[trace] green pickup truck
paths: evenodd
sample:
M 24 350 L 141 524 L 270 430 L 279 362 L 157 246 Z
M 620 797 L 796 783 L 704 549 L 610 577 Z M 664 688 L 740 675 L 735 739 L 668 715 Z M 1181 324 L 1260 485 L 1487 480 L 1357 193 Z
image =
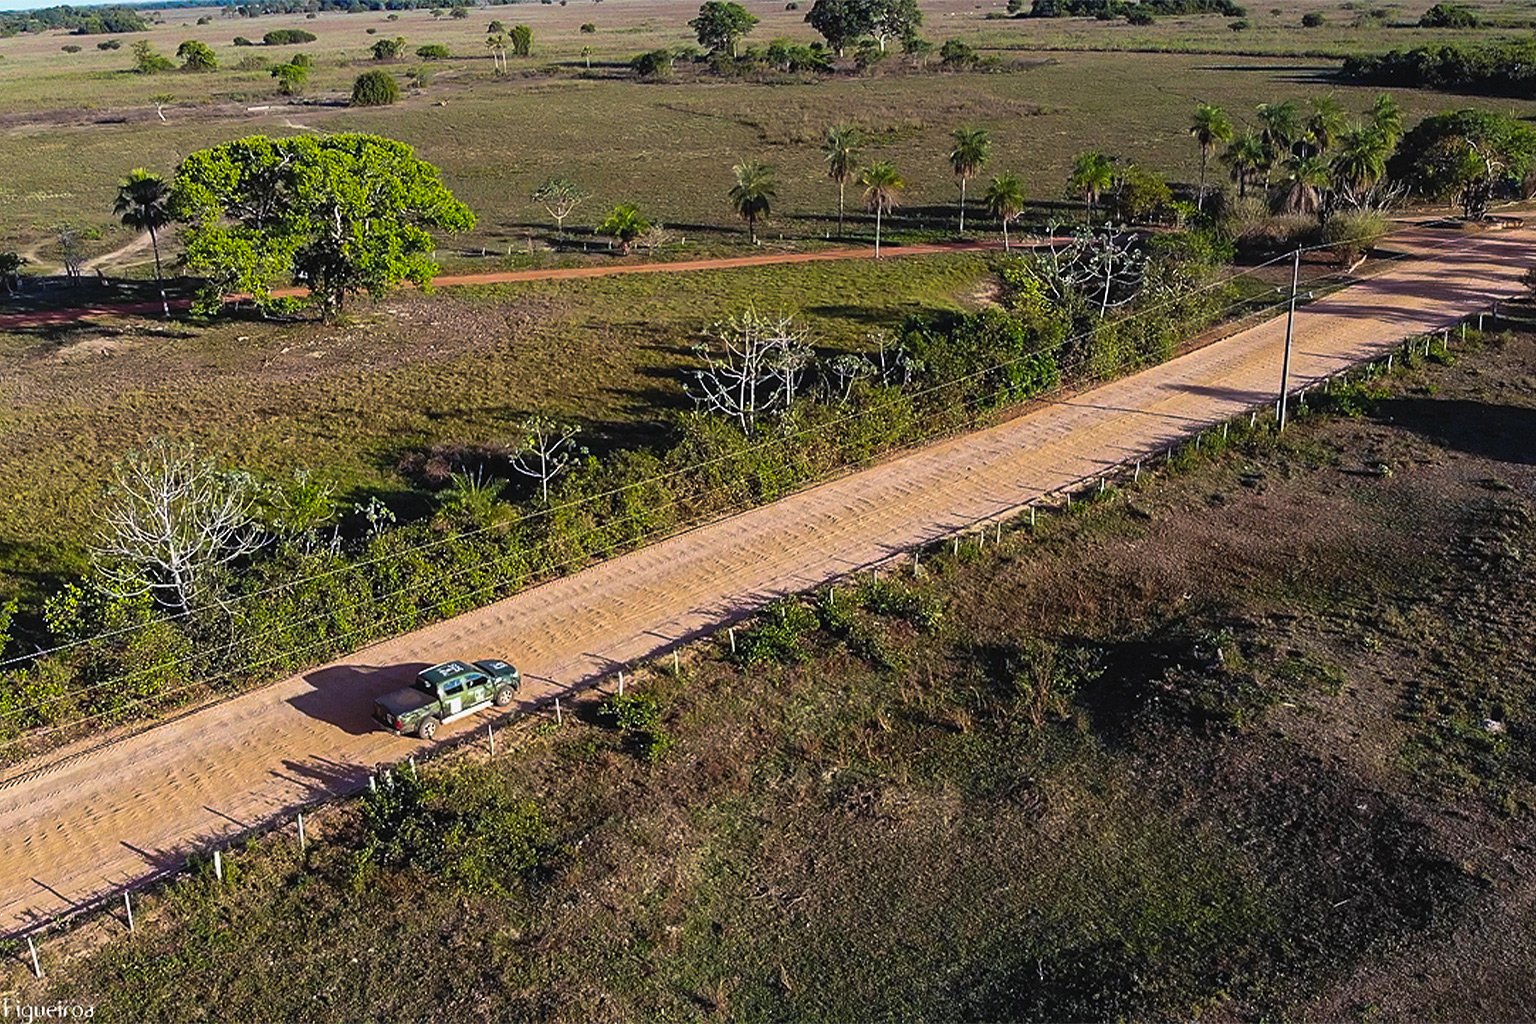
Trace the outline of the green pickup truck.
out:
M 440 725 L 492 705 L 504 707 L 511 703 L 522 682 L 519 670 L 506 661 L 490 659 L 473 662 L 449 661 L 421 671 L 413 685 L 378 698 L 374 705 L 373 718 L 396 735 L 412 733 L 427 741 L 432 739 Z

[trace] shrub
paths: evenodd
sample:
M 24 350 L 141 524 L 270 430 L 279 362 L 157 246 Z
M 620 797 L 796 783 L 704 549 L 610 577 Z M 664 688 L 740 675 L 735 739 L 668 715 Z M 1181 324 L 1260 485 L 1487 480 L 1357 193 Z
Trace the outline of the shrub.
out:
M 1244 19 L 1241 19 L 1230 22 L 1228 26 L 1230 31 L 1237 32 L 1245 31 L 1251 27 L 1250 22 Z
M 630 66 L 641 78 L 659 80 L 670 76 L 674 66 L 674 55 L 670 49 L 658 49 L 639 55 L 631 60 Z
M 134 57 L 134 70 L 141 74 L 152 74 L 170 70 L 175 67 L 173 61 L 155 51 L 150 43 L 146 40 L 139 40 L 133 44 L 132 50 Z
M 291 62 L 272 67 L 269 72 L 272 77 L 277 80 L 280 94 L 293 96 L 300 94 L 307 83 L 310 68 L 305 64 Z
M 370 49 L 373 59 L 380 61 L 398 59 L 404 51 L 406 40 L 402 37 L 376 40 Z
M 415 51 L 416 56 L 424 60 L 432 61 L 448 59 L 451 55 L 448 47 L 444 44 L 432 43 L 418 47 Z
M 1323 26 L 1326 21 L 1325 15 L 1321 12 L 1315 11 L 1305 13 L 1301 20 L 1301 26 L 1308 28 L 1314 28 Z
M 81 52 L 82 47 L 74 44 L 65 44 L 61 46 L 61 51 L 68 53 L 77 53 Z
M 1386 217 L 1378 212 L 1361 210 L 1344 212 L 1333 216 L 1321 230 L 1321 243 L 1331 247 L 1336 258 L 1341 265 L 1347 267 L 1352 266 L 1368 253 L 1386 234 L 1390 225 Z
M 755 666 L 773 663 L 788 664 L 797 662 L 805 656 L 804 638 L 818 627 L 817 616 L 796 598 L 786 597 L 771 602 L 763 608 L 752 627 L 737 634 L 735 659 L 744 666 Z
M 861 605 L 867 610 L 878 615 L 903 619 L 923 632 L 934 632 L 942 621 L 942 608 L 936 599 L 892 578 L 879 578 L 867 583 L 860 589 L 859 598 Z
M 1126 19 L 1129 24 L 1140 27 L 1150 26 L 1154 24 L 1156 20 L 1152 14 L 1138 5 L 1126 14 Z
M 384 70 L 372 70 L 359 75 L 354 82 L 350 101 L 352 106 L 382 106 L 391 105 L 397 101 L 399 96 L 399 87 L 394 77 Z
M 122 44 L 120 40 L 112 39 L 98 42 L 96 45 L 97 50 L 107 51 L 120 49 Z
M 528 26 L 519 24 L 513 27 L 509 34 L 509 42 L 513 54 L 517 56 L 526 57 L 531 55 L 534 38 L 532 29 Z
M 182 69 L 188 71 L 201 72 L 217 70 L 218 62 L 215 52 L 208 45 L 196 40 L 188 40 L 181 43 L 175 55 L 183 61 Z
M 249 38 L 242 36 L 236 36 L 233 40 L 233 45 L 237 47 L 250 47 L 255 45 Z
M 294 45 L 316 41 L 318 37 L 309 31 L 296 29 L 277 29 L 266 32 L 263 37 L 263 44 L 270 46 Z
M 636 755 L 649 762 L 659 761 L 675 742 L 663 727 L 660 701 L 654 694 L 631 692 L 616 694 L 605 700 L 599 709 L 599 717 L 621 733 L 626 743 Z
M 596 25 L 590 22 L 581 24 L 580 31 L 583 34 L 595 34 L 597 30 Z
M 1461 4 L 1440 2 L 1434 5 L 1419 18 L 1418 27 L 1425 28 L 1466 29 L 1479 27 L 1481 21 L 1473 10 Z
M 944 42 L 940 48 L 939 53 L 942 66 L 949 69 L 962 70 L 974 67 L 978 63 L 978 58 L 973 48 L 957 39 L 949 39 Z
M 454 6 L 450 12 L 450 17 L 459 20 L 463 20 L 468 18 L 468 9 L 462 6 Z
M 267 57 L 260 55 L 246 55 L 239 61 L 235 67 L 237 71 L 255 71 L 267 69 L 271 62 Z

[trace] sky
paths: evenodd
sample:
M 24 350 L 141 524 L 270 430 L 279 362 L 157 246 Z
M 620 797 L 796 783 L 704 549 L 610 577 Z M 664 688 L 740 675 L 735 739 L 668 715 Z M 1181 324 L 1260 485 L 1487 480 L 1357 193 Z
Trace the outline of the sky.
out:
M 0 0 L 0 11 L 30 10 L 66 4 L 77 7 L 96 6 L 106 6 L 114 4 L 125 5 L 125 0 Z

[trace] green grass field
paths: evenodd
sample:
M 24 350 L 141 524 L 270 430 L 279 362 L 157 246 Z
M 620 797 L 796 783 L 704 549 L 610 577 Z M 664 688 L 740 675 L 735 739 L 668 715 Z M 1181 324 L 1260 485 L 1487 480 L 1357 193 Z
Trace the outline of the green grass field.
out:
M 895 160 L 909 183 L 897 231 L 950 232 L 956 185 L 944 160 L 953 128 L 971 122 L 992 130 L 996 152 L 986 172 L 1009 168 L 1023 175 L 1030 196 L 1043 204 L 1062 201 L 1066 170 L 1077 151 L 1097 147 L 1188 182 L 1196 174 L 1197 154 L 1185 131 L 1196 102 L 1218 102 L 1241 119 L 1259 102 L 1334 92 L 1349 109 L 1364 110 L 1374 92 L 1330 82 L 1336 61 L 1183 54 L 1000 51 L 1003 73 L 844 75 L 820 81 L 735 82 L 681 75 L 672 83 L 638 84 L 622 69 L 571 67 L 585 44 L 606 63 L 657 45 L 686 43 L 693 5 L 677 0 L 651 3 L 492 8 L 459 22 L 406 11 L 397 24 L 369 15 L 214 20 L 212 26 L 163 25 L 149 35 L 163 51 L 188 35 L 216 42 L 226 63 L 268 48 L 233 48 L 224 39 L 280 27 L 307 27 L 321 37 L 307 48 L 319 62 L 311 94 L 295 104 L 275 96 L 266 72 L 126 74 L 127 52 L 58 54 L 59 37 L 0 39 L 0 103 L 9 144 L 0 149 L 0 244 L 31 251 L 41 265 L 53 262 L 49 228 L 66 221 L 96 229 L 93 252 L 109 251 L 130 238 L 110 220 L 111 189 L 126 171 L 141 164 L 163 173 L 193 149 L 255 132 L 367 130 L 402 138 L 442 168 L 449 184 L 482 219 L 473 234 L 444 242 L 444 254 L 517 251 L 547 230 L 547 217 L 527 196 L 546 176 L 568 174 L 594 194 L 571 222 L 579 231 L 591 227 L 614 202 L 636 200 L 649 215 L 674 227 L 696 253 L 746 245 L 724 199 L 734 161 L 766 159 L 779 168 L 779 200 L 765 239 L 806 243 L 826 237 L 836 202 L 816 147 L 825 129 L 837 120 L 858 123 L 875 135 L 869 156 Z M 1006 49 L 1133 45 L 1128 33 L 1148 32 L 1149 43 L 1197 39 L 1206 26 L 1218 51 L 1267 49 L 1225 29 L 1222 18 L 1180 18 L 1145 30 L 1082 19 L 984 21 L 989 6 L 925 4 L 930 38 L 955 37 Z M 463 57 L 442 63 L 429 87 L 389 109 L 353 110 L 337 105 L 354 75 L 367 67 L 365 26 L 403 34 L 412 42 L 445 40 Z M 505 79 L 492 76 L 481 23 L 492 17 L 532 24 L 544 44 Z M 1288 24 L 1313 5 L 1289 3 L 1278 18 L 1256 12 L 1254 36 L 1295 47 L 1304 34 Z M 754 7 L 764 20 L 748 41 L 814 35 L 796 12 Z M 1457 35 L 1378 27 L 1362 31 L 1358 46 L 1376 50 Z M 1470 100 L 1416 90 L 1397 94 L 1411 120 Z M 1320 29 L 1340 52 L 1357 48 L 1348 31 Z M 148 99 L 159 92 L 177 97 L 161 123 Z M 1536 111 L 1532 102 L 1494 101 L 1519 112 Z M 594 36 L 577 31 L 589 19 L 600 25 Z
M 745 667 L 712 640 L 671 664 L 632 672 L 630 693 L 655 697 L 659 720 L 626 737 L 586 703 L 503 730 L 496 760 L 473 748 L 421 768 L 435 795 L 427 805 L 370 831 L 354 803 L 309 817 L 310 848 L 300 856 L 292 829 L 225 850 L 223 885 L 206 864 L 138 903 L 138 934 L 104 914 L 72 936 L 45 938 L 41 984 L 14 957 L 1 976 L 24 999 L 95 1004 L 103 1018 L 261 1018 L 605 1020 L 697 1020 L 1518 1019 L 1532 999 L 1536 941 L 1529 914 L 1533 814 L 1530 617 L 1536 596 L 1518 558 L 1536 536 L 1523 438 L 1536 343 L 1510 338 L 1351 392 L 1366 417 L 1303 417 L 1277 442 L 1267 428 L 1179 457 L 1176 470 L 986 544 L 927 552 L 920 581 L 903 569 L 737 631 L 743 650 L 781 651 Z M 642 753 L 658 737 L 665 752 L 652 764 Z M 447 950 L 417 970 L 420 949 Z
M 92 521 L 92 508 L 115 459 L 153 435 L 191 437 L 234 463 L 261 473 L 308 466 L 353 496 L 379 492 L 415 512 L 425 507 L 419 483 L 398 469 L 402 459 L 436 445 L 470 445 L 510 441 L 520 418 L 535 411 L 581 423 L 594 446 L 634 445 L 654 438 L 672 409 L 692 407 L 680 389 L 693 345 L 710 324 L 755 303 L 761 311 L 799 314 L 825 349 L 867 348 L 869 331 L 895 327 L 910 312 L 971 305 L 988 275 L 986 259 L 978 254 L 885 261 L 863 261 L 454 289 L 428 297 L 409 292 L 357 310 L 349 322 L 332 328 L 233 321 L 202 328 L 146 322 L 30 334 L 0 334 L 0 379 L 8 397 L 0 422 L 0 571 L 23 582 L 78 564 Z

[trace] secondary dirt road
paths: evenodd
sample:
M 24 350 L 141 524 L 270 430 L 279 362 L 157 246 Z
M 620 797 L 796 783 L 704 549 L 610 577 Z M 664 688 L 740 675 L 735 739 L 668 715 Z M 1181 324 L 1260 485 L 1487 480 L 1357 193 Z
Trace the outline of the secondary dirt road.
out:
M 876 258 L 873 248 L 861 247 L 802 252 L 771 252 L 747 256 L 670 262 L 606 263 L 577 267 L 444 275 L 433 280 L 436 287 L 565 280 L 635 274 L 686 272 Z M 102 303 L 90 306 L 0 314 L 0 331 L 74 324 L 90 316 L 158 315 L 163 310 L 159 301 L 129 303 Z M 1002 249 L 1001 242 L 955 242 L 883 247 L 881 257 L 892 259 L 925 255 Z M 303 288 L 274 289 L 274 297 L 300 297 L 309 293 Z M 190 299 L 172 299 L 171 310 L 184 310 L 190 306 Z M 1022 249 L 1045 244 L 1045 241 L 1015 242 L 1013 249 Z M 120 256 L 138 242 L 99 259 Z M 148 245 L 147 233 L 142 240 Z
M 13 930 L 119 885 L 179 866 L 188 843 L 214 838 L 274 816 L 317 793 L 354 788 L 375 764 L 400 760 L 419 744 L 374 730 L 367 717 L 374 695 L 406 682 L 418 667 L 451 656 L 506 655 L 524 666 L 531 700 L 658 651 L 778 593 L 802 589 L 882 560 L 900 549 L 1009 508 L 1131 456 L 1159 449 L 1180 436 L 1274 396 L 1285 324 L 1275 319 L 1166 364 L 1038 409 L 994 428 L 938 444 L 677 537 L 447 622 L 376 645 L 351 658 L 191 714 L 92 752 L 72 751 L 14 770 L 0 786 L 0 925 Z M 1518 290 L 1518 277 L 1536 255 L 1536 231 L 1518 231 L 1468 238 L 1417 232 L 1393 240 L 1431 253 L 1304 308 L 1298 315 L 1293 380 L 1313 380 Z M 484 729 L 484 716 L 447 730 Z

